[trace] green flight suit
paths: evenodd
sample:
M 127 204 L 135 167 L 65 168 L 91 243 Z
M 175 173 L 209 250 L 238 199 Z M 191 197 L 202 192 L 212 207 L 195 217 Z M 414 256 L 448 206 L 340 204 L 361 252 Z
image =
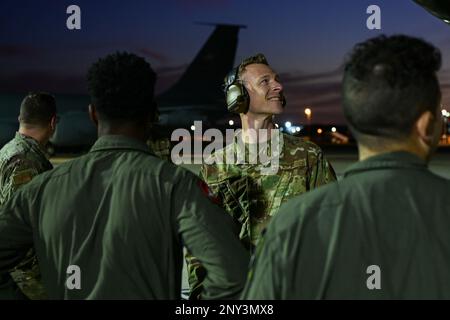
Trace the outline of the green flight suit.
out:
M 30 137 L 24 135 L 17 132 L 14 138 L 3 147 L 0 151 L 0 208 L 13 195 L 16 190 L 33 179 L 37 175 L 53 168 L 46 153 L 37 141 Z M 44 287 L 42 286 L 38 263 L 33 250 L 30 250 L 23 261 L 22 261 L 11 270 L 11 275 L 23 293 L 30 299 L 45 299 L 47 296 Z
M 233 218 L 240 229 L 239 237 L 244 246 L 252 253 L 260 237 L 262 231 L 268 224 L 272 217 L 276 215 L 281 205 L 289 199 L 336 180 L 336 176 L 332 167 L 324 157 L 320 148 L 313 143 L 291 135 L 284 134 L 280 136 L 280 146 L 279 169 L 275 174 L 262 174 L 261 167 L 266 164 L 225 164 L 203 165 L 200 175 L 213 191 L 221 200 L 225 209 Z M 201 292 L 201 283 L 205 273 L 199 261 L 190 254 L 186 255 L 192 300 L 198 298 Z M 248 160 L 249 144 L 238 143 L 239 136 L 236 136 L 234 142 L 215 154 L 215 158 L 226 158 L 228 152 L 234 155 L 235 160 L 239 154 L 244 154 Z
M 51 299 L 179 299 L 181 295 L 181 274 L 183 263 L 183 245 L 195 253 L 209 271 L 205 285 L 207 298 L 220 299 L 237 297 L 245 284 L 248 254 L 237 239 L 237 232 L 231 218 L 210 199 L 207 185 L 190 172 L 159 159 L 150 152 L 146 144 L 123 136 L 103 136 L 97 140 L 89 153 L 59 166 L 52 171 L 44 173 L 19 190 L 0 210 L 0 295 L 6 296 L 14 291 L 13 284 L 8 277 L 8 269 L 22 259 L 28 248 L 34 245 L 39 261 L 44 285 Z
M 243 296 L 246 299 L 450 299 L 450 196 L 450 181 L 436 175 L 429 171 L 424 161 L 412 154 L 404 152 L 393 152 L 372 157 L 350 167 L 342 180 L 291 200 L 282 207 L 260 242 Z

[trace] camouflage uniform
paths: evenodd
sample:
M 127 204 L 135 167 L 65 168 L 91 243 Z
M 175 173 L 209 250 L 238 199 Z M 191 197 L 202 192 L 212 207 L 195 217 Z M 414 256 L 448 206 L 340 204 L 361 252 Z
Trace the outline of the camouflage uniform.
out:
M 37 141 L 30 137 L 17 133 L 15 138 L 5 145 L 0 151 L 0 207 L 3 206 L 18 188 L 32 180 L 37 175 L 53 168 L 52 164 L 48 161 L 46 154 Z M 24 260 L 11 271 L 11 276 L 25 295 L 31 299 L 45 299 L 46 295 L 45 291 L 40 281 L 40 272 L 34 250 L 30 250 L 27 254 Z
M 224 207 L 240 227 L 240 238 L 245 247 L 252 252 L 258 242 L 262 230 L 266 227 L 270 220 L 278 211 L 281 205 L 289 199 L 325 184 L 336 180 L 336 176 L 332 167 L 324 158 L 321 149 L 315 144 L 290 135 L 282 134 L 280 138 L 281 142 L 279 162 L 279 169 L 275 174 L 267 175 L 261 174 L 261 164 L 224 164 L 204 165 L 201 170 L 200 175 L 221 200 Z M 187 253 L 186 257 L 188 268 L 192 299 L 198 297 L 201 290 L 201 281 L 205 276 L 204 271 L 197 259 Z M 247 143 L 242 150 L 242 144 L 237 143 L 235 138 L 235 142 L 216 152 L 213 156 L 217 158 L 232 152 L 236 156 L 240 153 L 248 154 Z
M 167 138 L 152 138 L 147 141 L 147 144 L 156 156 L 157 156 L 161 159 L 171 162 L 171 156 L 170 152 L 171 148 L 171 143 L 169 139 Z

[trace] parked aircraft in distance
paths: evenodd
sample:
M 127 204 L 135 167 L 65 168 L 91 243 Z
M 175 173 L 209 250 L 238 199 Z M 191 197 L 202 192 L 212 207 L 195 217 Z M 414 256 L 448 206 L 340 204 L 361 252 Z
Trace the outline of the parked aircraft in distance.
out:
M 445 22 L 449 24 L 450 24 L 450 1 L 446 0 L 413 0 L 417 3 L 423 7 L 431 13 L 441 19 Z
M 242 25 L 200 23 L 204 25 L 214 25 L 215 29 L 179 80 L 167 91 L 156 97 L 159 113 L 159 122 L 155 126 L 154 130 L 159 137 L 170 137 L 172 130 L 179 128 L 190 129 L 195 121 L 202 121 L 204 128 L 213 127 L 222 128 L 228 125 L 229 121 L 234 117 L 227 112 L 222 87 L 224 78 L 233 67 L 238 43 L 238 34 L 240 29 L 247 27 Z M 96 139 L 96 131 L 88 116 L 87 109 L 90 100 L 87 95 L 56 95 L 60 119 L 55 133 L 51 140 L 56 149 L 70 149 L 89 148 Z M 0 112 L 9 108 L 9 114 L 0 115 L 0 147 L 13 137 L 18 126 L 17 114 L 11 113 L 11 108 L 19 109 L 20 103 L 26 93 L 21 94 L 0 94 L 0 104 L 5 107 L 0 108 Z

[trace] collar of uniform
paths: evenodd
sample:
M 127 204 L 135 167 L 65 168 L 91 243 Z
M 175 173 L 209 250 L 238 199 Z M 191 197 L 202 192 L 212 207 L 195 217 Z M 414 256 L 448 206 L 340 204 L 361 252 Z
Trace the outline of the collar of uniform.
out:
M 135 139 L 121 135 L 105 135 L 97 139 L 97 140 L 89 152 L 93 152 L 109 150 L 132 150 L 139 151 L 150 154 L 150 155 L 154 155 L 146 144 L 136 139 Z
M 363 161 L 360 161 L 350 166 L 344 173 L 344 177 L 355 174 L 367 171 L 374 170 L 394 168 L 405 168 L 422 169 L 426 169 L 427 165 L 425 161 L 421 159 L 417 156 L 411 153 L 401 151 L 403 152 L 396 152 L 386 153 L 371 157 Z
M 40 147 L 40 145 L 38 141 L 31 137 L 23 134 L 19 132 L 16 132 L 16 136 L 14 136 L 18 139 L 24 140 L 31 144 L 35 146 Z
M 25 135 L 19 132 L 16 132 L 15 138 L 21 140 L 22 140 L 33 148 L 37 153 L 42 155 L 43 157 L 47 159 L 49 156 L 45 149 L 43 148 L 39 142 L 32 137 Z

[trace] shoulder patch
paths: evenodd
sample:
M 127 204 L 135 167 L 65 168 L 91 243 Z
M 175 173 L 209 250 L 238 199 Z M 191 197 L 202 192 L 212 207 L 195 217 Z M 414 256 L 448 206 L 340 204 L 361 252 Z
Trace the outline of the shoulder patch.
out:
M 214 203 L 218 205 L 222 205 L 222 203 L 219 197 L 215 194 L 214 193 L 208 185 L 207 183 L 202 180 L 198 180 L 198 185 L 203 194 Z
M 33 177 L 32 171 L 30 170 L 25 170 L 23 171 L 19 171 L 15 173 L 12 177 L 13 181 L 13 184 L 16 186 L 20 185 L 25 184 L 31 181 Z

